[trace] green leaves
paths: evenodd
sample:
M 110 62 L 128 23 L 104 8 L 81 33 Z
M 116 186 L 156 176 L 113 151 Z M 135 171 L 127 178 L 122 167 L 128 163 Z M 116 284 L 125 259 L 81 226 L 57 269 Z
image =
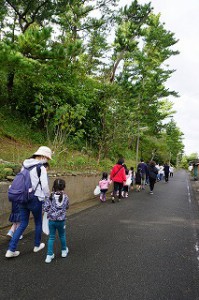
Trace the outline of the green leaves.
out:
M 167 135 L 164 131 L 164 120 L 173 114 L 172 103 L 166 98 L 170 96 L 178 96 L 175 91 L 170 91 L 166 86 L 166 82 L 175 70 L 170 70 L 165 63 L 169 57 L 179 53 L 172 48 L 177 42 L 173 33 L 167 31 L 160 21 L 160 16 L 154 14 L 150 3 L 142 5 L 135 0 L 127 6 L 117 10 L 117 0 L 97 0 L 93 3 L 88 0 L 26 1 L 19 1 L 1 1 L 0 17 L 2 32 L 0 52 L 0 66 L 2 82 L 0 90 L 0 99 L 4 104 L 6 99 L 8 105 L 30 119 L 30 123 L 38 128 L 42 128 L 50 141 L 57 147 L 69 141 L 77 147 L 85 147 L 93 150 L 97 153 L 99 162 L 105 156 L 113 157 L 126 151 L 131 148 L 134 156 L 136 149 L 147 156 L 151 153 L 151 148 L 155 149 L 160 139 L 162 143 L 167 143 Z M 175 130 L 174 135 L 179 143 L 180 136 Z M 149 151 L 146 145 L 150 145 Z

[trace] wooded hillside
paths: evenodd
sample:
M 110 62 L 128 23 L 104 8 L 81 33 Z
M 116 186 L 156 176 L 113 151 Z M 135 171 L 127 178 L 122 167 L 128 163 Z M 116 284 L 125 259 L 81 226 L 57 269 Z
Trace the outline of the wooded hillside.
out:
M 61 153 L 69 145 L 75 150 L 81 150 L 96 157 L 98 162 L 105 158 L 114 160 L 119 156 L 130 152 L 133 159 L 138 160 L 141 156 L 146 160 L 153 158 L 161 162 L 168 160 L 175 164 L 177 157 L 183 153 L 183 134 L 177 126 L 173 117 L 174 113 L 172 104 L 167 98 L 171 96 L 178 97 L 177 91 L 168 90 L 166 83 L 174 71 L 169 68 L 168 59 L 172 56 L 180 54 L 175 48 L 177 41 L 174 34 L 165 28 L 165 24 L 161 23 L 160 15 L 155 15 L 150 4 L 140 5 L 138 1 L 133 1 L 127 6 L 119 8 L 116 0 L 99 0 L 93 1 L 83 0 L 0 0 L 0 103 L 2 108 L 14 115 L 19 115 L 26 120 L 32 129 L 41 131 L 47 144 L 55 151 Z

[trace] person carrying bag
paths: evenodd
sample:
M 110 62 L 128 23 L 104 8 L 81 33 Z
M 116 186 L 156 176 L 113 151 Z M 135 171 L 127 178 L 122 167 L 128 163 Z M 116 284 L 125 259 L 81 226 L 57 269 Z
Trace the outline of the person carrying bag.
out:
M 110 180 L 112 180 L 114 185 L 113 190 L 112 203 L 115 203 L 115 198 L 117 194 L 118 190 L 119 191 L 118 200 L 119 202 L 121 199 L 122 190 L 124 182 L 126 182 L 126 178 L 125 169 L 123 165 L 124 163 L 124 159 L 122 158 L 120 158 L 117 163 L 112 169 L 110 175 Z

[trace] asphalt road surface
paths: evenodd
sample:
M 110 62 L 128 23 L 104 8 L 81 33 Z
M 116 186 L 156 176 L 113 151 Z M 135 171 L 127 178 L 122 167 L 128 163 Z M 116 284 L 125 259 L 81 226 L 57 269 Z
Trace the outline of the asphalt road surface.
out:
M 46 248 L 38 253 L 33 253 L 33 233 L 29 233 L 20 242 L 18 248 L 21 252 L 20 257 L 9 259 L 4 258 L 8 242 L 1 243 L 0 256 L 0 300 L 7 299 L 40 299 L 96 300 L 199 300 L 199 213 L 198 206 L 192 194 L 187 173 L 183 171 L 174 173 L 174 177 L 169 179 L 169 183 L 161 182 L 155 184 L 154 195 L 150 195 L 148 187 L 139 193 L 134 191 L 130 193 L 129 198 L 125 199 L 118 203 L 112 204 L 110 200 L 69 217 L 67 221 L 67 239 L 70 252 L 67 258 L 61 258 L 58 239 L 55 244 L 55 259 L 49 264 L 45 264 Z M 44 242 L 48 239 L 44 236 Z

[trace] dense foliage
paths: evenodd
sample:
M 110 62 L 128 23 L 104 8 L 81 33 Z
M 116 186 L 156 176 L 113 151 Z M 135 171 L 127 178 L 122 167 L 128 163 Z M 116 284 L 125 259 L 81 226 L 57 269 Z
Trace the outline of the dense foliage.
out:
M 146 160 L 154 158 L 160 162 L 168 160 L 175 164 L 177 157 L 183 153 L 182 134 L 173 120 L 166 122 L 173 114 L 172 103 L 168 101 L 168 96 L 178 96 L 175 91 L 170 91 L 166 86 L 166 82 L 174 71 L 169 69 L 167 61 L 171 56 L 179 54 L 173 48 L 177 41 L 173 33 L 166 30 L 165 26 L 160 20 L 160 16 L 153 13 L 153 9 L 150 4 L 141 5 L 135 0 L 128 6 L 118 8 L 116 0 L 98 0 L 94 1 L 84 0 L 0 0 L 0 104 L 10 109 L 13 113 L 17 112 L 28 120 L 31 126 L 39 130 L 43 129 L 49 144 L 55 149 L 63 150 L 66 144 L 71 144 L 76 149 L 94 153 L 99 161 L 105 157 L 114 159 L 119 155 L 123 155 L 130 150 L 133 158 L 137 160 L 140 155 Z

